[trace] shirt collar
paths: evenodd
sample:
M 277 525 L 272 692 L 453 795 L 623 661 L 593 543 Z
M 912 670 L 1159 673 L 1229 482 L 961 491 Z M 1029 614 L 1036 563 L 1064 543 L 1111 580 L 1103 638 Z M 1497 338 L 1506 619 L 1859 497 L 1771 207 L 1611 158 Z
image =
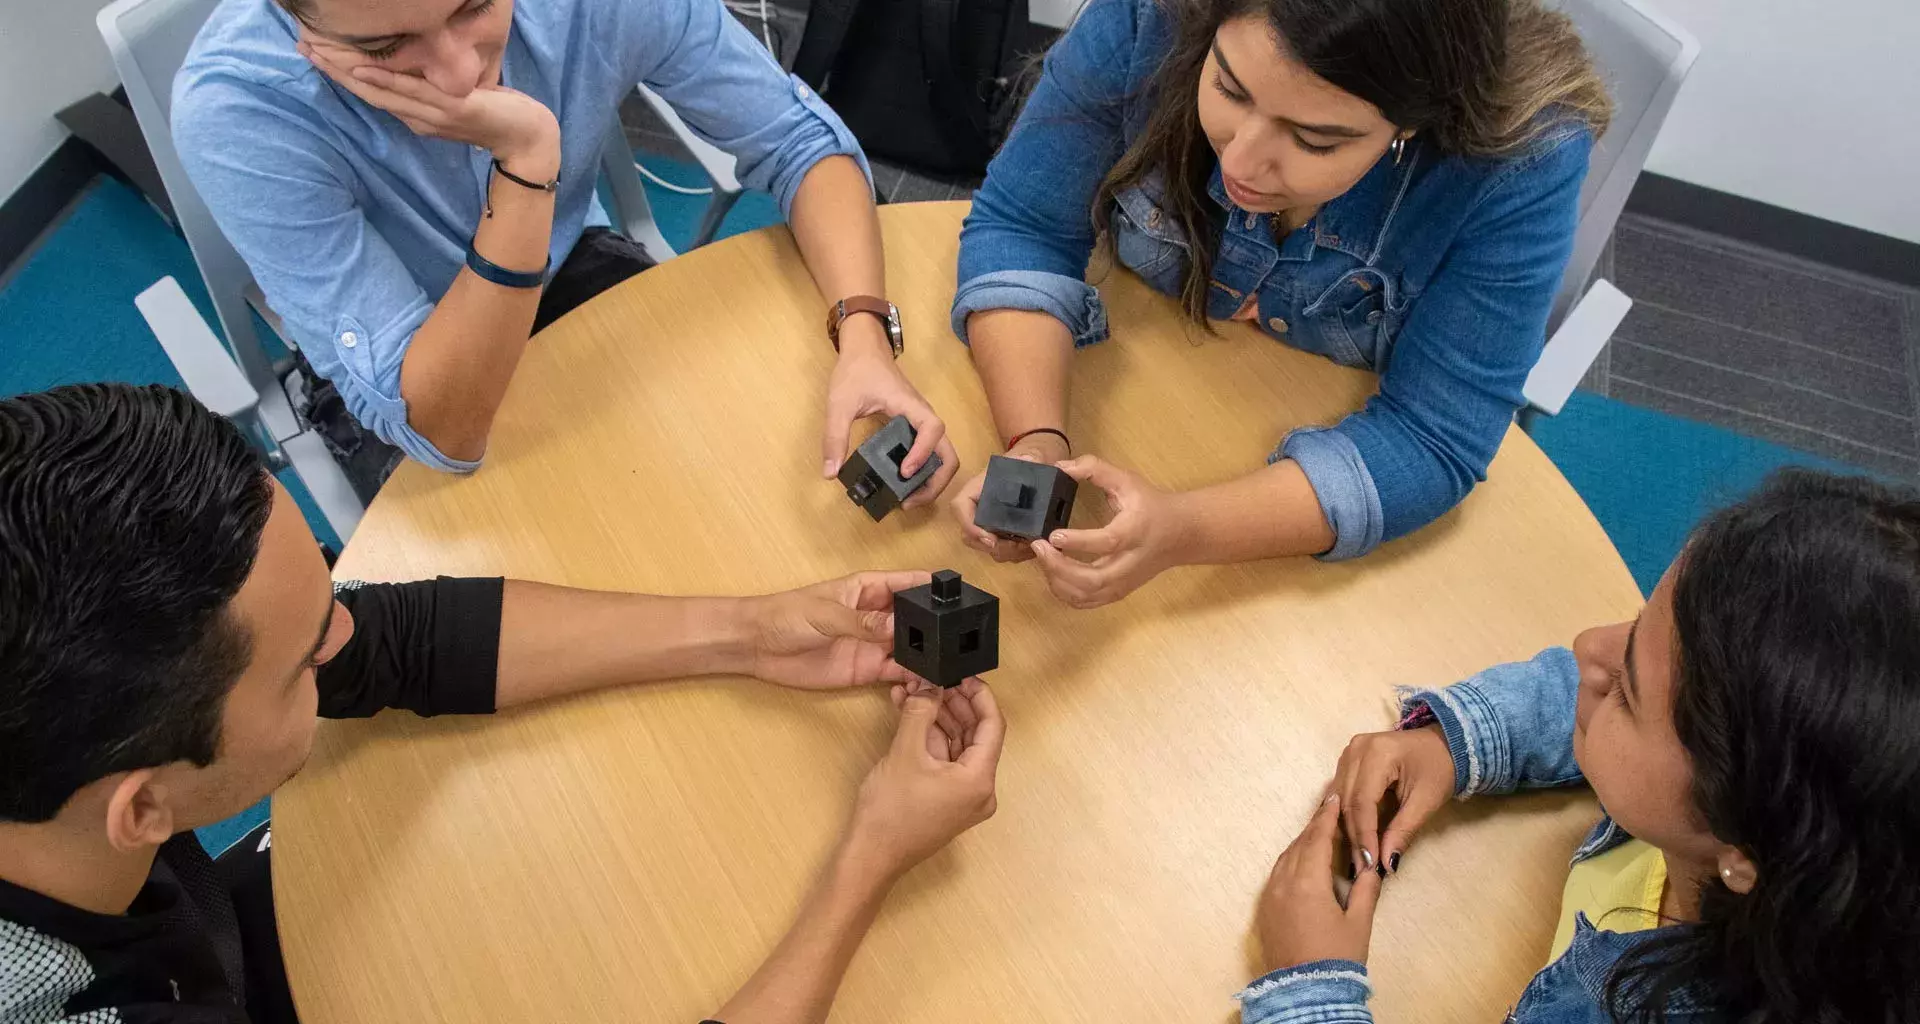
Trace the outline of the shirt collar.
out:
M 1301 259 L 1310 257 L 1312 247 L 1336 249 L 1369 264 L 1376 260 L 1386 232 L 1422 158 L 1424 147 L 1416 140 L 1406 145 L 1403 157 L 1397 164 L 1389 150 L 1352 188 L 1324 205 L 1302 230 L 1293 232 L 1277 244 L 1272 236 L 1270 215 L 1256 215 L 1250 227 L 1247 212 L 1234 205 L 1225 191 L 1221 171 L 1217 162 L 1210 176 L 1207 191 L 1214 202 L 1228 213 L 1227 232 L 1279 250 L 1282 258 Z

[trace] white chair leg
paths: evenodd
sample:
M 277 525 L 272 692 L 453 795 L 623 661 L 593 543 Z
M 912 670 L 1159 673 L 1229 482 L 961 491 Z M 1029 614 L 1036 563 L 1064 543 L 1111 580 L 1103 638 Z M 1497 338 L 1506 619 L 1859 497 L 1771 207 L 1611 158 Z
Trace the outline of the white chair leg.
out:
M 323 516 L 344 545 L 350 540 L 363 514 L 362 505 L 344 471 L 334 459 L 317 433 L 309 431 L 280 442 L 280 446 L 290 466 L 311 495 Z

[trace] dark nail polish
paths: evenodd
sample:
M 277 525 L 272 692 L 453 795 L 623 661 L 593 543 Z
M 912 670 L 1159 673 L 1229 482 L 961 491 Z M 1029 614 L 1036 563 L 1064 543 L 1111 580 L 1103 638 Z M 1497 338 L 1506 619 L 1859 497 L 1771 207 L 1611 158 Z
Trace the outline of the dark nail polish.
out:
M 1358 873 L 1358 868 L 1354 865 L 1350 864 L 1349 869 L 1349 882 L 1357 881 Z
M 1388 867 L 1391 872 L 1397 873 L 1402 855 L 1398 852 L 1391 854 L 1388 860 Z
M 1375 869 L 1381 879 L 1385 879 L 1388 874 L 1387 867 L 1383 864 Z

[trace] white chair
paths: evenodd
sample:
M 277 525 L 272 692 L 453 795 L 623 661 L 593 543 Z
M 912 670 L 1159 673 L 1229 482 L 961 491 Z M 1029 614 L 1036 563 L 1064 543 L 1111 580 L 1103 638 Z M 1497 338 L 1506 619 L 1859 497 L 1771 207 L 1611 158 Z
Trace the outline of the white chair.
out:
M 640 85 L 637 92 L 694 157 L 711 181 L 711 197 L 688 248 L 697 248 L 711 242 L 715 237 L 725 217 L 741 196 L 743 189 L 735 174 L 736 162 L 735 158 L 694 134 L 668 103 L 646 86 Z
M 200 320 L 193 308 L 150 290 L 153 301 L 140 307 L 189 388 L 211 408 L 257 427 L 255 437 L 273 468 L 293 467 L 342 541 L 348 540 L 364 509 L 345 476 L 315 435 L 304 431 L 286 395 L 283 378 L 289 368 L 274 365 L 254 328 L 250 310 L 257 311 L 291 348 L 292 343 L 259 290 L 246 264 L 225 238 L 184 172 L 170 134 L 170 110 L 173 79 L 199 30 L 219 0 L 117 0 L 99 12 L 96 23 L 111 56 L 213 304 L 227 343 L 224 348 Z M 659 232 L 616 115 L 602 165 L 614 197 L 616 222 L 659 263 L 675 255 Z M 256 399 L 249 408 L 231 390 L 235 377 L 217 368 L 223 362 L 235 364 Z M 209 395 L 201 395 L 195 383 L 219 384 Z
M 1561 0 L 1555 5 L 1571 17 L 1607 83 L 1615 106 L 1613 122 L 1594 148 L 1580 198 L 1580 211 L 1573 252 L 1555 300 L 1548 327 L 1550 339 L 1523 389 L 1528 405 L 1520 417 L 1524 427 L 1535 413 L 1557 414 L 1630 307 L 1631 300 L 1606 280 L 1588 283 L 1677 92 L 1699 53 L 1699 44 L 1687 31 L 1665 18 L 1641 0 Z

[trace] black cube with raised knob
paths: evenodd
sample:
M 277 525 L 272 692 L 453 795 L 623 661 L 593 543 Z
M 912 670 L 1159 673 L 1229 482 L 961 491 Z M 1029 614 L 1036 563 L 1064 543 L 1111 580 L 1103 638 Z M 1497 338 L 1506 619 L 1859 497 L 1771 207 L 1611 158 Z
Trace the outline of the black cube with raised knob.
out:
M 951 570 L 935 571 L 931 583 L 894 593 L 895 660 L 909 671 L 943 687 L 955 687 L 966 678 L 996 668 L 998 659 L 998 598 L 962 581 L 961 574 Z
M 938 455 L 930 454 L 924 465 L 911 477 L 902 477 L 901 467 L 918 434 L 904 416 L 896 416 L 860 445 L 847 459 L 836 475 L 851 500 L 865 510 L 874 521 L 878 522 L 928 481 L 942 463 Z
M 1055 466 L 996 455 L 990 457 L 974 519 L 975 525 L 999 536 L 1032 541 L 1049 536 L 1054 530 L 1068 526 L 1078 482 Z

